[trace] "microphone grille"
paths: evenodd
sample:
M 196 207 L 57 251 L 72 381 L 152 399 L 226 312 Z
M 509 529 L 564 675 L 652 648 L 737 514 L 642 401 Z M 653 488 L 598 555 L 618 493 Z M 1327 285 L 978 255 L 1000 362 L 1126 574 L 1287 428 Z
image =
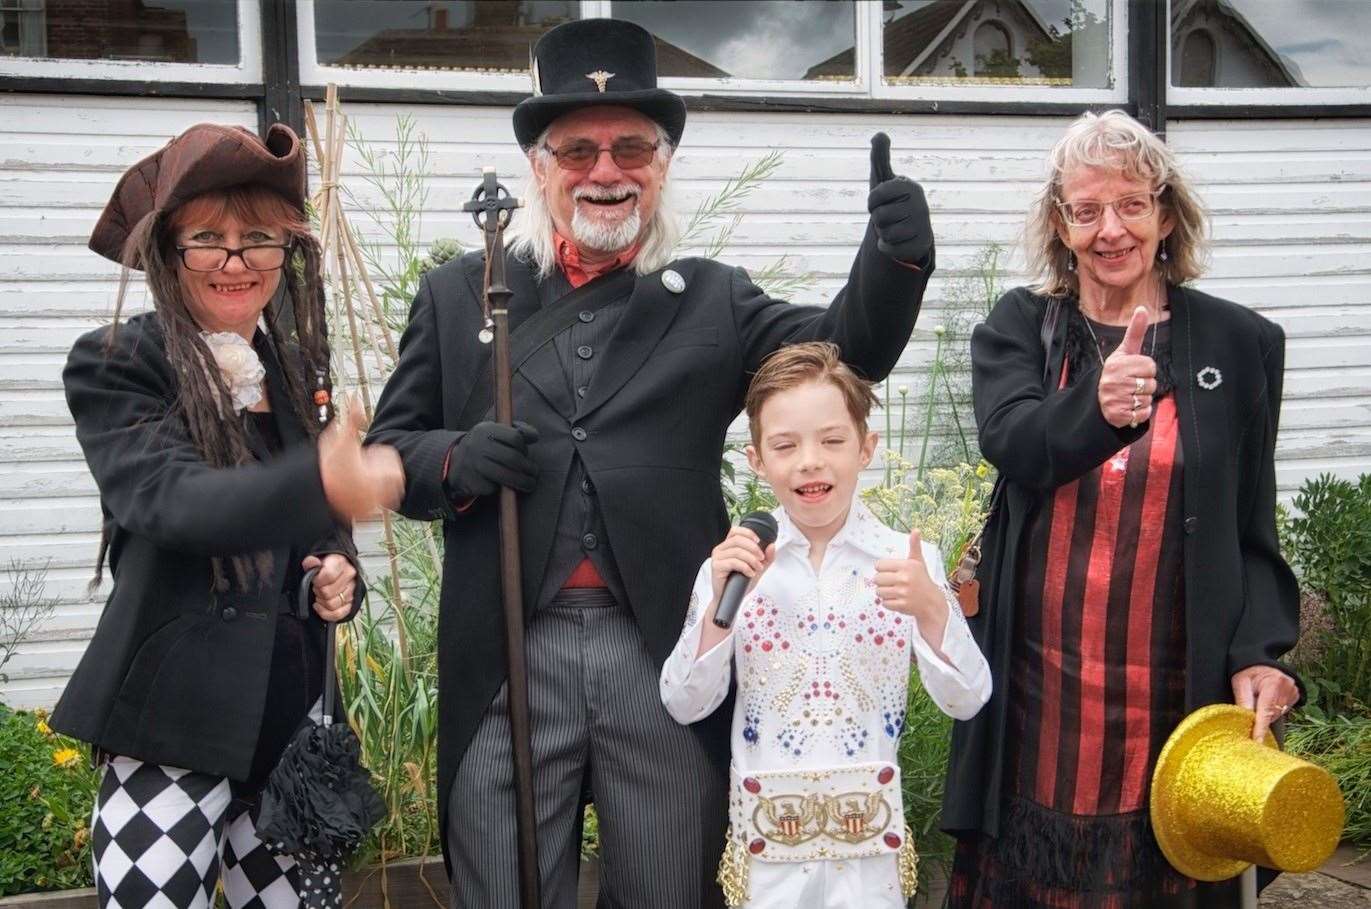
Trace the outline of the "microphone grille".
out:
M 775 542 L 778 531 L 778 526 L 775 518 L 771 513 L 763 511 L 756 511 L 748 514 L 741 519 L 740 526 L 750 529 L 757 534 L 763 548 Z

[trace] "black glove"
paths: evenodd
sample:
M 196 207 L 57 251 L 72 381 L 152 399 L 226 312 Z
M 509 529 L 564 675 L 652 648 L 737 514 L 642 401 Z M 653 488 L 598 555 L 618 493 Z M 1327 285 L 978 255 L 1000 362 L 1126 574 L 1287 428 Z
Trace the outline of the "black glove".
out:
M 882 132 L 872 136 L 870 188 L 868 208 L 877 238 L 877 247 L 879 251 L 905 264 L 920 265 L 926 262 L 933 245 L 933 235 L 927 203 L 920 185 L 902 176 L 896 176 L 890 165 L 890 138 Z
M 451 498 L 462 498 L 491 494 L 503 485 L 524 493 L 534 490 L 539 468 L 529 455 L 528 446 L 539 438 L 534 426 L 517 421 L 511 426 L 488 421 L 476 424 L 465 434 L 452 451 L 444 484 Z

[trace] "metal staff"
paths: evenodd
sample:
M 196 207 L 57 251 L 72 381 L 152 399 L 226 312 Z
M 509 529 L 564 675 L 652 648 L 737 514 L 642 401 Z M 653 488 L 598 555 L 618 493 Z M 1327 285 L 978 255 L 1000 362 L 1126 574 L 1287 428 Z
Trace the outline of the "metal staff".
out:
M 499 515 L 502 587 L 508 669 L 508 702 L 513 754 L 521 905 L 526 909 L 536 909 L 540 906 L 527 670 L 526 666 L 517 503 L 514 490 L 507 487 L 499 488 Z M 471 212 L 485 239 L 486 261 L 482 306 L 486 318 L 478 339 L 483 343 L 494 343 L 493 355 L 496 421 L 512 425 L 511 362 L 508 323 L 508 302 L 514 293 L 505 284 L 504 227 L 519 204 L 498 181 L 493 167 L 484 167 L 482 181 L 462 210 Z

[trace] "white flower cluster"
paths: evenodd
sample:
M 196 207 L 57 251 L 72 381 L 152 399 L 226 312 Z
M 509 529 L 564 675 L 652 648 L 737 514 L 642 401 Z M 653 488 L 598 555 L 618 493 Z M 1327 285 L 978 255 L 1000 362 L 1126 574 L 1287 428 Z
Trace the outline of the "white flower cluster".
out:
M 235 332 L 202 332 L 201 336 L 209 348 L 231 395 L 235 409 L 239 411 L 262 400 L 261 384 L 265 376 L 265 371 L 257 354 L 249 342 Z

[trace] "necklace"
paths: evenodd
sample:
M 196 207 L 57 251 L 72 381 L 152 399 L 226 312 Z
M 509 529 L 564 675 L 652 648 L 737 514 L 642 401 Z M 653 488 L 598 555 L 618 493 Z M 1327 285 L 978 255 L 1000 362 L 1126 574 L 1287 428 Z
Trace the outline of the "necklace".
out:
M 1087 329 L 1090 334 L 1102 368 L 1105 366 L 1105 358 L 1102 351 L 1100 342 L 1091 324 L 1091 319 L 1082 311 L 1083 316 Z M 1152 332 L 1151 344 L 1148 356 L 1155 360 L 1155 353 L 1157 337 L 1159 332 L 1160 318 L 1157 323 L 1150 325 Z M 1160 316 L 1164 291 L 1164 285 L 1159 287 L 1157 312 Z

